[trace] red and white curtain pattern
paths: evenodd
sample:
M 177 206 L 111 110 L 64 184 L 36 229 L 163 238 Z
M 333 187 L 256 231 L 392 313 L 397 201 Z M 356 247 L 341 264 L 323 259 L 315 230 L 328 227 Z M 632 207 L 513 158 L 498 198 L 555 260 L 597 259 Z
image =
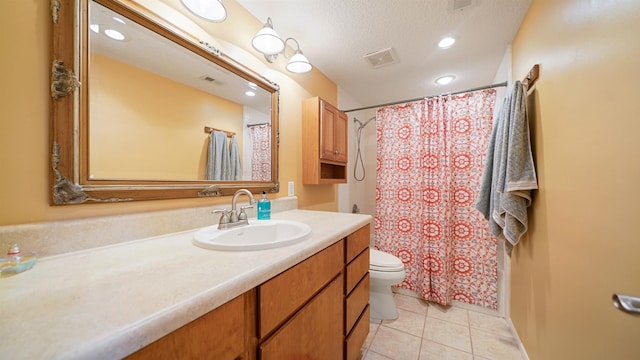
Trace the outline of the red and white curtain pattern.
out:
M 252 181 L 267 181 L 271 180 L 271 126 L 268 124 L 263 124 L 250 127 L 251 139 L 252 139 L 251 178 Z
M 407 275 L 399 287 L 417 292 L 426 300 L 446 304 L 453 300 L 497 310 L 497 243 L 480 212 L 475 209 L 474 204 L 480 185 L 481 176 L 492 125 L 492 117 L 496 94 L 495 90 L 489 89 L 461 94 L 427 99 L 405 104 L 380 108 L 377 113 L 377 170 L 375 227 L 376 248 L 399 257 L 404 263 Z

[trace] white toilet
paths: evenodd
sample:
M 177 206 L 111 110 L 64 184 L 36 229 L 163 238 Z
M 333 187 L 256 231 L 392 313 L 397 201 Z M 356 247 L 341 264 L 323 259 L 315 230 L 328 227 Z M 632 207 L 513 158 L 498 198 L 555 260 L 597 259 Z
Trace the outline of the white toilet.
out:
M 370 318 L 373 320 L 389 320 L 398 318 L 398 312 L 393 297 L 391 286 L 401 283 L 405 277 L 405 272 L 404 265 L 400 259 L 393 255 L 372 248 L 370 251 L 370 266 L 369 270 L 370 278 Z

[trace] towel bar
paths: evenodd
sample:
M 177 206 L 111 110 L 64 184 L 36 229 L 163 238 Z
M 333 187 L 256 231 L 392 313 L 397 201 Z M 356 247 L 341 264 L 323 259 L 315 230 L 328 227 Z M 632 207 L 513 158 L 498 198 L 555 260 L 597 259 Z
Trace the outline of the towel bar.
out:
M 640 316 L 640 298 L 627 295 L 619 294 L 613 294 L 613 305 L 618 309 L 626 313 L 637 316 Z

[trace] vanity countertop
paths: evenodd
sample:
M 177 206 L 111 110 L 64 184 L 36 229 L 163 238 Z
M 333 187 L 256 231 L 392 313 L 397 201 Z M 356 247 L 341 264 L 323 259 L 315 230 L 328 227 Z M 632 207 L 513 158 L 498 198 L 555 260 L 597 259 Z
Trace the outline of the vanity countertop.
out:
M 272 219 L 294 220 L 308 224 L 312 230 L 311 238 L 300 243 L 275 249 L 240 252 L 226 252 L 202 249 L 191 244 L 196 229 L 41 259 L 32 270 L 0 280 L 0 350 L 16 359 L 56 358 L 99 359 L 121 358 L 171 332 L 280 273 L 348 235 L 371 221 L 371 216 L 331 212 L 292 210 L 273 214 Z

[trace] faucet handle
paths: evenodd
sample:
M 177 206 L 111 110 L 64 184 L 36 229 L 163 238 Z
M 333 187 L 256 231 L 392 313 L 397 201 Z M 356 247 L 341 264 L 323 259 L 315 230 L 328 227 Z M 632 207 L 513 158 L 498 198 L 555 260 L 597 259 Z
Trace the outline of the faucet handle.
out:
M 215 210 L 211 212 L 214 214 L 222 213 L 221 214 L 223 215 L 220 217 L 219 224 L 225 224 L 230 222 L 230 218 L 229 211 L 225 209 L 221 209 L 223 210 Z
M 247 215 L 245 211 L 245 209 L 249 208 L 253 208 L 255 206 L 251 205 L 247 205 L 249 206 L 241 206 L 239 215 L 238 216 L 238 220 L 247 220 Z

